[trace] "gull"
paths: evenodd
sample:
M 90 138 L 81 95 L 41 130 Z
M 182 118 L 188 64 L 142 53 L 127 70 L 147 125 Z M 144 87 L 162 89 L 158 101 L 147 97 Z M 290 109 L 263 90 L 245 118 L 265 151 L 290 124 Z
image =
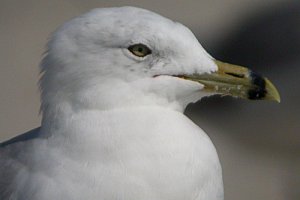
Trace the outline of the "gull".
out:
M 4 142 L 0 143 L 0 200 L 164 200 L 222 200 L 224 196 L 221 165 L 215 148 L 206 133 L 183 114 L 185 108 L 189 103 L 197 101 L 206 96 L 215 94 L 228 95 L 249 99 L 262 99 L 280 101 L 278 91 L 269 80 L 244 67 L 233 65 L 216 60 L 207 53 L 190 30 L 181 24 L 144 9 L 132 7 L 94 9 L 65 23 L 55 31 L 48 43 L 47 51 L 41 63 L 41 77 L 40 81 L 42 122 L 40 127 Z

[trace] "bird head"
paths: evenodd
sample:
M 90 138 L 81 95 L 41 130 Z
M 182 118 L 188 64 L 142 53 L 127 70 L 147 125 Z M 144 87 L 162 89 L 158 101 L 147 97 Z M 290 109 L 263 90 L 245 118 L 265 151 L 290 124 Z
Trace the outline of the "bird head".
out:
M 95 9 L 71 20 L 60 27 L 53 35 L 48 44 L 48 50 L 41 65 L 42 71 L 41 83 L 42 97 L 42 110 L 55 106 L 68 107 L 72 109 L 111 109 L 122 107 L 154 105 L 167 107 L 183 111 L 187 104 L 213 94 L 231 95 L 237 97 L 252 99 L 267 99 L 279 101 L 279 94 L 271 82 L 246 68 L 217 61 L 207 53 L 190 30 L 182 24 L 173 21 L 147 10 L 131 7 L 122 7 L 118 8 L 107 8 Z

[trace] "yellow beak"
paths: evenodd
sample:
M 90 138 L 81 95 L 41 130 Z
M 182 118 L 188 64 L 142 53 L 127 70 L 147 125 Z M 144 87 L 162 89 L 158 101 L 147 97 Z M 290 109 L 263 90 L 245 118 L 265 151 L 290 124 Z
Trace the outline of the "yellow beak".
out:
M 277 90 L 273 84 L 266 78 L 259 75 L 244 67 L 230 64 L 215 60 L 218 67 L 218 71 L 210 74 L 205 74 L 199 75 L 195 74 L 191 75 L 183 76 L 181 78 L 198 82 L 204 85 L 204 90 L 209 92 L 237 97 L 254 100 L 272 100 L 280 102 L 280 96 Z

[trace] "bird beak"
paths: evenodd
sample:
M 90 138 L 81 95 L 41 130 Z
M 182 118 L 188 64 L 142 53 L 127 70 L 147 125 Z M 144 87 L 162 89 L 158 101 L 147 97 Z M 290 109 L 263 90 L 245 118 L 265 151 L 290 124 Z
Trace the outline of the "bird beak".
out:
M 204 85 L 204 91 L 211 93 L 215 93 L 225 95 L 229 95 L 246 99 L 259 100 L 272 100 L 280 102 L 280 96 L 277 90 L 273 84 L 266 78 L 259 75 L 244 67 L 230 64 L 215 60 L 216 65 L 218 66 L 218 70 L 214 73 L 197 75 L 198 74 L 179 76 L 182 78 L 189 80 L 198 82 Z

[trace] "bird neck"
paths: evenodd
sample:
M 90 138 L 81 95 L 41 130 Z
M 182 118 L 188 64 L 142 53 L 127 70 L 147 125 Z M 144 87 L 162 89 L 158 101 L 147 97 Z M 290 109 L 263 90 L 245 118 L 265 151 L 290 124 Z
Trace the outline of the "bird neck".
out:
M 56 83 L 49 84 L 42 90 L 41 101 L 42 101 L 41 110 L 43 114 L 43 122 L 62 121 L 79 112 L 91 111 L 104 112 L 114 110 L 131 109 L 147 107 L 159 107 L 182 112 L 183 112 L 186 106 L 187 105 L 180 102 L 175 98 L 167 98 L 158 93 L 145 91 L 132 84 L 129 84 L 123 81 L 114 81 L 110 80 L 109 84 L 104 81 L 93 84 L 87 84 L 79 83 L 84 86 L 78 87 L 76 80 L 61 84 L 65 86 L 60 88 L 58 84 L 55 88 Z
M 110 124 L 110 127 L 114 127 L 111 132 L 119 131 L 122 132 L 122 128 L 129 128 L 135 131 L 134 127 L 137 126 L 142 128 L 151 124 L 157 124 L 160 122 L 160 118 L 167 113 L 176 113 L 183 116 L 182 112 L 166 107 L 154 105 L 144 106 L 126 107 L 104 110 L 94 110 L 90 109 L 74 110 L 68 105 L 61 105 L 60 107 L 56 106 L 56 112 L 51 108 L 52 112 L 44 113 L 42 122 L 41 131 L 43 137 L 52 138 L 59 138 L 59 140 L 71 143 L 80 143 L 81 145 L 85 145 L 84 141 L 88 136 L 89 140 L 86 144 L 89 145 L 94 141 L 98 141 L 106 137 L 98 134 L 105 134 L 108 128 L 107 124 Z

